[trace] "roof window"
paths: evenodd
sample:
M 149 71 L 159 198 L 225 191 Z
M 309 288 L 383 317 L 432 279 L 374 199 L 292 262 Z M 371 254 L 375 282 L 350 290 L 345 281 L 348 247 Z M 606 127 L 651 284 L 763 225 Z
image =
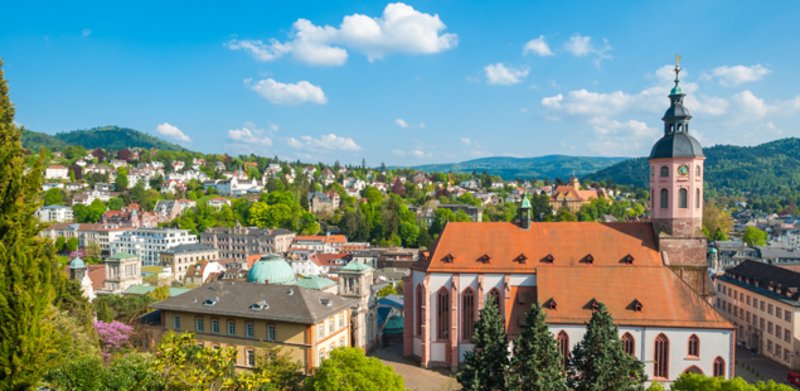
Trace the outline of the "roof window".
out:
M 250 305 L 250 310 L 255 311 L 260 311 L 269 309 L 269 304 L 264 300 L 262 300 L 258 302 Z
M 541 259 L 541 263 L 553 263 L 554 261 L 554 256 L 551 254 L 549 254 L 547 255 Z
M 216 297 L 207 298 L 207 299 L 203 301 L 203 305 L 210 307 L 214 306 L 215 305 L 219 302 L 219 298 L 215 296 Z

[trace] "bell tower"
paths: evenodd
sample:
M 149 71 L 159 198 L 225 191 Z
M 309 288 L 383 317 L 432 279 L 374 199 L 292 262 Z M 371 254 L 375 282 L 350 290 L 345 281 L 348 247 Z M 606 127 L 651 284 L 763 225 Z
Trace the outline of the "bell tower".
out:
M 674 86 L 669 93 L 670 105 L 662 119 L 664 123 L 664 135 L 653 147 L 649 157 L 650 177 L 650 205 L 652 220 L 664 261 L 699 293 L 704 294 L 710 289 L 707 276 L 706 240 L 702 232 L 704 156 L 701 145 L 689 132 L 692 117 L 684 102 L 685 95 L 680 84 L 680 55 L 676 58 Z

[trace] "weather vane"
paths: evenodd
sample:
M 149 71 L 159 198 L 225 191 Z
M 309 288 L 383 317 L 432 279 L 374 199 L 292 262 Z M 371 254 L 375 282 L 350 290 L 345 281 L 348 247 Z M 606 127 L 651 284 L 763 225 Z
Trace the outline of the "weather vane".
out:
M 676 63 L 679 67 L 680 63 L 682 56 L 680 54 L 676 54 Z

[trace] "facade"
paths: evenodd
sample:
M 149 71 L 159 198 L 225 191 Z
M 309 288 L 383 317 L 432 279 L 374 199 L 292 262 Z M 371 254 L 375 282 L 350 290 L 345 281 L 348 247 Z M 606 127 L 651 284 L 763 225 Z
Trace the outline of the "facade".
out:
M 172 268 L 172 274 L 178 282 L 183 282 L 189 267 L 197 264 L 202 261 L 213 261 L 219 259 L 219 251 L 209 246 L 198 243 L 179 244 L 160 253 L 160 264 Z
M 340 199 L 338 193 L 332 191 L 327 193 L 319 192 L 310 192 L 307 196 L 309 212 L 316 214 L 332 214 L 339 207 Z
M 117 238 L 117 240 L 111 243 L 111 254 L 122 253 L 131 254 L 139 257 L 145 266 L 154 265 L 160 265 L 161 260 L 160 255 L 164 251 L 182 244 L 198 243 L 196 235 L 190 234 L 188 230 L 176 229 L 165 229 L 138 229 L 125 232 Z
M 375 347 L 377 334 L 375 329 L 376 321 L 375 298 L 372 294 L 373 274 L 373 269 L 364 263 L 351 263 L 338 270 L 338 292 L 339 296 L 353 299 L 356 303 L 352 308 L 351 317 L 353 345 L 368 351 Z
M 258 254 L 282 254 L 287 252 L 296 235 L 293 231 L 282 229 L 274 229 L 237 226 L 231 228 L 221 227 L 210 228 L 200 234 L 200 243 L 218 249 L 222 258 L 231 258 L 238 261 L 246 261 L 248 256 Z
M 800 369 L 800 274 L 783 268 L 759 262 L 747 260 L 737 266 L 727 270 L 715 280 L 716 293 L 715 306 L 723 314 L 737 327 L 737 342 L 790 369 Z
M 68 168 L 62 165 L 49 165 L 45 170 L 45 178 L 49 180 L 55 179 L 68 180 L 69 176 Z
M 58 205 L 51 205 L 47 206 L 44 206 L 38 209 L 35 213 L 41 222 L 49 223 L 47 222 L 68 222 L 73 220 L 73 213 L 72 208 L 64 206 Z
M 105 260 L 106 269 L 105 290 L 115 293 L 121 293 L 128 289 L 130 286 L 142 284 L 141 267 L 141 262 L 137 256 L 123 253 L 117 253 Z
M 285 354 L 303 365 L 306 373 L 311 374 L 335 347 L 350 346 L 350 312 L 351 300 L 327 293 L 293 286 L 225 281 L 216 281 L 151 306 L 161 311 L 162 328 L 166 330 L 194 332 L 196 340 L 203 346 L 221 347 L 234 346 L 237 351 L 235 365 L 240 368 L 251 368 L 256 366 L 257 351 L 269 344 L 279 346 Z
M 572 177 L 569 184 L 556 187 L 551 196 L 550 205 L 555 211 L 561 208 L 566 208 L 576 214 L 582 206 L 604 195 L 602 191 L 596 189 L 582 190 L 580 183 L 577 177 Z
M 534 302 L 543 306 L 550 329 L 567 355 L 583 337 L 586 323 L 599 303 L 605 304 L 619 328 L 619 335 L 628 352 L 644 362 L 648 378 L 668 385 L 686 371 L 731 378 L 734 370 L 735 328 L 702 295 L 710 286 L 707 281 L 706 241 L 689 228 L 699 223 L 694 213 L 669 207 L 658 213 L 652 222 L 608 223 L 586 222 L 533 223 L 530 218 L 531 204 L 523 197 L 518 223 L 449 223 L 430 251 L 414 264 L 404 286 L 404 355 L 417 359 L 423 367 L 441 366 L 456 370 L 463 361 L 464 354 L 472 349 L 471 337 L 478 312 L 488 300 L 497 300 L 509 337 L 513 340 L 519 333 L 526 312 Z M 671 106 L 664 118 L 667 128 L 651 154 L 651 163 L 679 168 L 687 157 L 660 148 L 676 137 L 675 117 L 684 95 L 680 90 L 676 67 L 676 86 L 670 95 Z M 693 190 L 702 187 L 702 179 L 698 182 L 691 176 L 687 181 L 655 181 L 654 185 L 672 192 L 686 185 Z M 696 166 L 702 158 L 702 150 L 691 150 L 698 155 L 689 160 Z M 681 138 L 689 138 L 684 126 Z
M 306 258 L 313 253 L 336 253 L 340 251 L 343 246 L 347 244 L 347 237 L 343 235 L 307 235 L 305 236 L 296 236 L 290 247 L 290 252 L 302 258 Z

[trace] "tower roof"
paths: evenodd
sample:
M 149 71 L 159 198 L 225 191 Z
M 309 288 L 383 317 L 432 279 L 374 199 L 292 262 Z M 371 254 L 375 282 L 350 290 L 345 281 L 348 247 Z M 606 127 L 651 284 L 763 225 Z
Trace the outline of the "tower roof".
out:
M 666 135 L 656 142 L 651 151 L 649 159 L 685 157 L 705 157 L 700 144 L 694 137 L 685 132 L 679 132 Z
M 664 135 L 652 148 L 649 159 L 670 158 L 703 158 L 704 156 L 700 143 L 693 137 L 689 133 L 689 123 L 692 118 L 689 110 L 684 104 L 684 99 L 686 95 L 681 88 L 679 75 L 681 70 L 680 63 L 680 56 L 676 56 L 674 87 L 671 89 L 669 97 L 670 101 L 670 106 L 666 111 L 662 119 L 664 123 Z
M 83 269 L 87 268 L 85 263 L 81 258 L 76 256 L 75 258 L 70 261 L 69 266 L 70 269 Z

